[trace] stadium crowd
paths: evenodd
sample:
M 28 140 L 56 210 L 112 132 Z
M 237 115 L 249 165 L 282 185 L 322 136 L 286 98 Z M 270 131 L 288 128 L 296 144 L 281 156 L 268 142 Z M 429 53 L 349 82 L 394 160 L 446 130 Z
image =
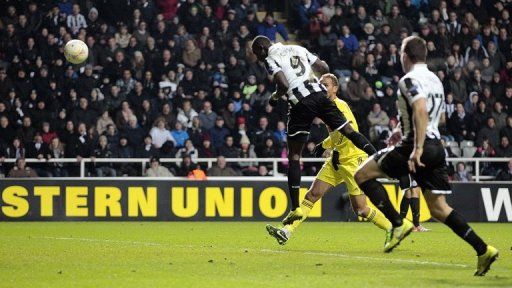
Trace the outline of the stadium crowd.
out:
M 340 79 L 340 97 L 351 105 L 361 130 L 379 147 L 384 147 L 398 122 L 397 83 L 402 74 L 399 51 L 401 39 L 416 32 L 428 42 L 428 66 L 438 74 L 446 89 L 446 125 L 442 128 L 444 140 L 453 143 L 471 141 L 475 142 L 475 157 L 512 157 L 512 66 L 510 1 L 485 0 L 300 0 L 285 1 L 259 0 L 69 0 L 15 1 L 0 1 L 0 173 L 4 176 L 77 176 L 79 164 L 45 163 L 44 158 L 151 158 L 148 174 L 188 176 L 201 169 L 208 175 L 222 176 L 245 175 L 268 175 L 272 167 L 271 163 L 250 161 L 226 164 L 224 158 L 251 158 L 286 157 L 286 116 L 288 105 L 284 98 L 274 108 L 267 103 L 273 88 L 263 64 L 258 62 L 249 49 L 251 39 L 258 34 L 303 45 L 327 61 L 331 69 Z M 87 167 L 91 176 L 140 175 L 139 164 L 94 162 Z M 89 47 L 89 58 L 84 65 L 73 66 L 66 62 L 63 53 L 63 45 L 72 38 L 82 39 Z M 315 157 L 315 147 L 327 134 L 325 126 L 316 118 L 304 156 Z M 512 175 L 512 167 L 490 164 L 482 166 L 483 175 Z M 322 164 L 305 162 L 302 167 L 305 175 L 315 175 Z M 218 157 L 217 163 L 210 169 L 194 161 L 198 158 Z M 465 165 L 455 165 L 454 178 L 469 179 Z M 286 23 L 278 23 L 271 12 L 286 10 L 289 16 Z M 178 165 L 160 164 L 160 158 L 182 158 Z M 23 158 L 40 158 L 40 163 L 26 165 Z M 3 163 L 6 158 L 19 159 L 15 164 Z M 286 172 L 286 163 L 280 163 L 280 170 Z M 455 155 L 447 145 L 449 157 Z M 261 22 L 256 16 L 266 13 Z

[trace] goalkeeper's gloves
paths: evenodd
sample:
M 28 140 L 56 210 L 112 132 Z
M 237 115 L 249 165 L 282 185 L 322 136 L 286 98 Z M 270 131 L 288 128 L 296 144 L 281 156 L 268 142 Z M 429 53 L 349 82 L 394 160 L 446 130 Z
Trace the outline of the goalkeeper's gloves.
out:
M 333 150 L 332 155 L 331 161 L 333 166 L 336 171 L 338 170 L 338 166 L 340 165 L 339 156 L 339 152 L 335 150 Z
M 273 92 L 269 100 L 269 104 L 274 107 L 277 105 L 279 98 L 277 95 L 277 92 Z

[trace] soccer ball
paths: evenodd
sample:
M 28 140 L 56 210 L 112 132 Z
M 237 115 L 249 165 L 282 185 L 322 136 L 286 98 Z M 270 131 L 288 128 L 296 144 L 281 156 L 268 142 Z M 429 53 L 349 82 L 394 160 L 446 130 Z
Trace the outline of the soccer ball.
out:
M 71 40 L 67 42 L 64 48 L 64 55 L 67 60 L 68 61 L 73 64 L 79 64 L 87 60 L 88 54 L 88 47 L 83 41 L 74 39 L 76 40 Z

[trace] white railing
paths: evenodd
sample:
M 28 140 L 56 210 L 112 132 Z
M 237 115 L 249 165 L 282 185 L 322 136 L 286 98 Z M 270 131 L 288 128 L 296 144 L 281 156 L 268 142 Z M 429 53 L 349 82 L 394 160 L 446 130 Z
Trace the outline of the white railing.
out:
M 150 160 L 146 158 L 71 158 L 49 159 L 42 159 L 29 158 L 25 159 L 27 163 L 79 163 L 80 167 L 80 178 L 86 178 L 86 170 L 85 163 L 140 163 L 141 167 L 142 175 L 144 175 L 146 165 Z M 487 180 L 492 180 L 493 176 L 486 176 L 480 175 L 480 162 L 488 162 L 501 163 L 510 161 L 510 158 L 447 158 L 448 162 L 457 163 L 455 162 L 473 163 L 475 164 L 474 175 L 474 181 Z M 273 169 L 272 170 L 273 177 L 279 177 L 278 168 L 278 163 L 287 163 L 289 159 L 283 158 L 226 158 L 226 162 L 272 162 Z M 197 163 L 207 163 L 209 169 L 213 164 L 217 159 L 215 158 L 199 158 L 194 161 Z M 180 158 L 161 158 L 159 162 L 166 163 L 179 163 L 183 160 Z M 301 162 L 319 162 L 323 163 L 326 160 L 322 158 L 302 158 Z M 4 160 L 5 163 L 15 163 L 16 159 L 9 158 Z

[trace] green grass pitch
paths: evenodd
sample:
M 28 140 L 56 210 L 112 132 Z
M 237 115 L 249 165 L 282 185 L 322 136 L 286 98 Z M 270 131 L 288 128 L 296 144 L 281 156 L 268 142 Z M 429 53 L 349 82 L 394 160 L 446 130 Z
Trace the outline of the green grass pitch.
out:
M 286 246 L 280 246 L 266 234 L 265 223 L 217 222 L 84 222 L 32 223 L 0 223 L 0 287 L 280 287 L 512 287 L 512 224 L 473 224 L 474 229 L 486 240 L 500 249 L 500 258 L 485 277 L 472 277 L 477 262 L 473 250 L 443 225 L 431 223 L 425 225 L 433 230 L 427 233 L 414 233 L 391 254 L 381 253 L 384 236 L 382 232 L 369 223 L 304 223 Z

